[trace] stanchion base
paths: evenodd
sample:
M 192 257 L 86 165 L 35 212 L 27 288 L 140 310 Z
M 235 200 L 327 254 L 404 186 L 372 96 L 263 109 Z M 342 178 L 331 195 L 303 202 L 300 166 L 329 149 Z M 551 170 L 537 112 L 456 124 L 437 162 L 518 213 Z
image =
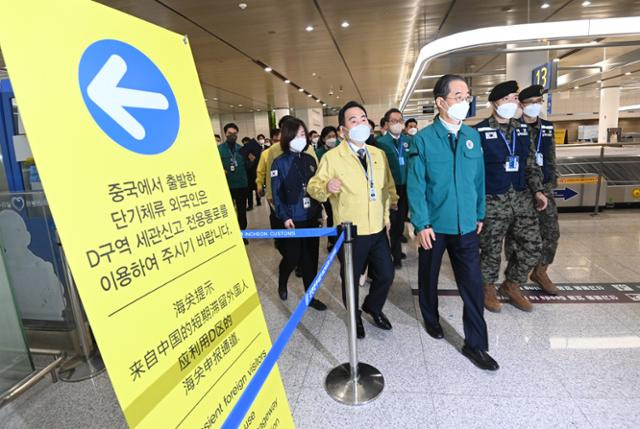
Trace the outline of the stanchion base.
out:
M 335 400 L 341 403 L 349 405 L 363 405 L 375 399 L 382 393 L 384 386 L 384 377 L 377 369 L 370 365 L 363 363 L 358 363 L 358 371 L 359 375 L 355 382 L 351 378 L 350 363 L 344 363 L 330 371 L 326 378 L 325 384 L 325 388 L 328 394 Z
M 103 361 L 99 352 L 94 351 L 88 359 L 84 359 L 79 357 L 64 364 L 62 366 L 58 372 L 59 379 L 66 382 L 75 382 L 87 380 L 105 371 L 105 366 Z

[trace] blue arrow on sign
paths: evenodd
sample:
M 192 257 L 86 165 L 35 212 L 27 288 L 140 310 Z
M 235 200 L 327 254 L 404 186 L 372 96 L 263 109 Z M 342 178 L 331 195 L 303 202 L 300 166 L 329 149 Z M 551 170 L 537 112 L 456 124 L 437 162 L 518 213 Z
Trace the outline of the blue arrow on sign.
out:
M 554 198 L 559 199 L 561 198 L 565 200 L 565 201 L 572 198 L 579 194 L 573 190 L 569 188 L 565 187 L 563 191 L 563 189 L 554 189 L 553 192 Z
M 106 39 L 92 43 L 84 52 L 80 60 L 78 74 L 80 87 L 84 103 L 95 122 L 111 139 L 123 147 L 139 154 L 152 155 L 164 152 L 175 142 L 180 126 L 180 117 L 176 98 L 170 85 L 158 66 L 142 52 L 133 46 L 121 41 Z

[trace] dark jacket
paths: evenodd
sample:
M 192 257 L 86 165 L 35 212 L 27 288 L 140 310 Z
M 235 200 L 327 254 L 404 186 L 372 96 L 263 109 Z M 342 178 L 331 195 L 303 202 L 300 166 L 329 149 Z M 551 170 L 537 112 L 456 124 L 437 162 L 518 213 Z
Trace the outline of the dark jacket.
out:
M 272 195 L 276 216 L 283 221 L 290 219 L 294 221 L 305 221 L 320 218 L 321 206 L 317 201 L 311 198 L 305 190 L 309 181 L 315 174 L 317 167 L 315 159 L 307 153 L 296 153 L 288 151 L 275 158 L 272 163 L 270 172 Z M 305 208 L 303 202 L 305 197 L 310 199 L 310 208 Z
M 248 143 L 243 146 L 241 152 L 245 158 L 247 170 L 256 170 L 260 156 L 263 150 L 260 144 L 255 139 L 251 139 Z M 253 155 L 254 158 L 252 162 L 249 155 Z
M 248 186 L 248 182 L 244 156 L 242 154 L 240 145 L 236 143 L 231 146 L 227 141 L 217 146 L 226 176 L 228 184 L 230 189 L 245 188 Z
M 512 186 L 515 191 L 523 191 L 527 189 L 527 174 L 526 170 L 528 166 L 530 139 L 527 126 L 514 119 L 510 121 L 507 129 L 501 129 L 495 121 L 490 118 L 478 123 L 475 127 L 480 135 L 484 157 L 486 180 L 486 195 L 499 195 L 507 193 Z M 511 147 L 514 134 L 516 139 L 514 154 L 519 157 L 519 170 L 514 172 L 506 172 L 505 163 L 510 155 L 505 138 Z

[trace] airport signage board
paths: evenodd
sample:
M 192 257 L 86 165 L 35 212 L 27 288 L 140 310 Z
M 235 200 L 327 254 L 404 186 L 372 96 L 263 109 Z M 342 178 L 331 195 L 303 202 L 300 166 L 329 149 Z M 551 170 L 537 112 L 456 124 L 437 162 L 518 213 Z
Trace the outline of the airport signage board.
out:
M 555 89 L 557 86 L 557 63 L 552 61 L 541 65 L 537 67 L 532 70 L 532 76 L 531 85 L 541 85 L 547 91 Z
M 271 347 L 271 343 L 220 160 L 188 38 L 97 3 L 84 0 L 50 2 L 21 0 L 7 3 L 0 14 L 0 44 L 41 180 L 85 310 L 125 417 L 130 427 L 219 428 Z M 244 424 L 291 427 L 293 423 L 279 372 L 276 366 L 247 416 Z

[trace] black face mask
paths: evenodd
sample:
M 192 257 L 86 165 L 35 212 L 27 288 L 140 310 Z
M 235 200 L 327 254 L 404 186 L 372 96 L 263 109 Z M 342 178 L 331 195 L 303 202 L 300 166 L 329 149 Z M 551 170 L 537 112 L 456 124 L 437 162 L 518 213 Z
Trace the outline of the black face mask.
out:
M 237 140 L 237 135 L 233 134 L 231 134 L 227 136 L 227 141 L 231 143 L 235 143 Z

